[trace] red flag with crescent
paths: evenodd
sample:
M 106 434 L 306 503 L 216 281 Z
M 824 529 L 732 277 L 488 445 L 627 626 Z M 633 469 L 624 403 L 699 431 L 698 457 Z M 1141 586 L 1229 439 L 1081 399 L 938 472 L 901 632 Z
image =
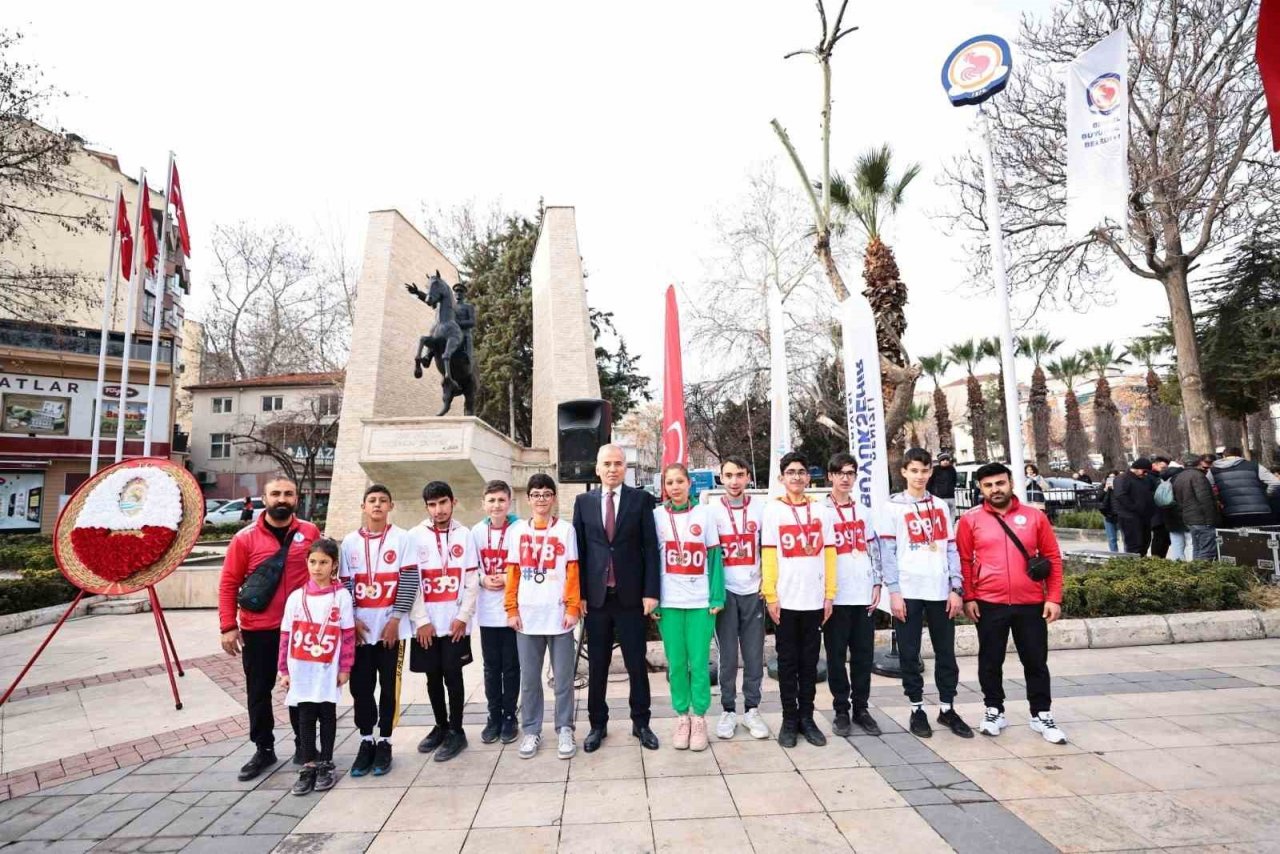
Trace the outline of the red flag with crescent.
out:
M 191 249 L 188 222 L 176 161 L 172 168 L 171 182 L 172 202 L 174 204 L 180 240 L 184 256 L 190 257 Z
M 683 390 L 682 359 L 677 300 L 674 286 L 669 286 L 666 292 L 664 381 L 663 408 L 663 446 L 662 467 L 672 463 L 688 464 L 688 448 Z
M 1256 49 L 1256 58 L 1268 106 L 1273 142 L 1273 150 L 1280 151 L 1280 0 L 1262 0 L 1259 15 Z
M 117 203 L 116 226 L 119 237 L 120 265 L 120 271 L 126 281 L 130 280 L 132 271 L 133 251 L 133 237 L 123 193 L 118 191 L 117 196 Z
M 150 192 L 144 179 L 142 197 L 145 206 L 144 213 L 141 219 L 144 265 L 152 274 L 156 273 L 157 266 L 156 262 L 159 256 L 159 252 L 156 235 L 150 215 Z

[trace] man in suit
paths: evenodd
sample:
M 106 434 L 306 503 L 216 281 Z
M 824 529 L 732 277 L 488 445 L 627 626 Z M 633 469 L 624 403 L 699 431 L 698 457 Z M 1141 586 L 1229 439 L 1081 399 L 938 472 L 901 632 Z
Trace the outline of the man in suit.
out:
M 659 549 L 653 512 L 655 501 L 647 492 L 624 485 L 625 459 L 621 447 L 606 444 L 598 451 L 596 471 L 603 487 L 576 496 L 573 515 L 580 565 L 581 608 L 584 613 L 589 662 L 588 703 L 590 730 L 582 746 L 585 752 L 597 751 L 606 735 L 609 712 L 606 695 L 613 640 L 616 629 L 630 681 L 630 705 L 632 732 L 644 748 L 656 750 L 660 743 L 650 727 L 650 695 L 646 659 L 646 630 L 649 616 L 658 605 L 661 582 Z

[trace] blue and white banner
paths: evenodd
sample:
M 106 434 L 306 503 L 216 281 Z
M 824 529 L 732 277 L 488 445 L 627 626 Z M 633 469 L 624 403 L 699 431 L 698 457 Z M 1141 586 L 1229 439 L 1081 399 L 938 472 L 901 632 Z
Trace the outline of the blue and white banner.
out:
M 869 303 L 861 294 L 853 293 L 841 304 L 842 348 L 846 403 L 846 422 L 850 453 L 857 460 L 858 474 L 853 492 L 862 518 L 870 520 L 873 512 L 887 502 L 889 494 L 889 481 L 884 407 L 875 322 Z
M 1066 214 L 1068 238 L 1075 241 L 1099 226 L 1108 225 L 1124 228 L 1127 222 L 1127 203 L 1130 185 L 1127 155 L 1129 115 L 1128 34 L 1122 29 L 1107 36 L 1067 66 L 1065 84 L 1067 141 Z

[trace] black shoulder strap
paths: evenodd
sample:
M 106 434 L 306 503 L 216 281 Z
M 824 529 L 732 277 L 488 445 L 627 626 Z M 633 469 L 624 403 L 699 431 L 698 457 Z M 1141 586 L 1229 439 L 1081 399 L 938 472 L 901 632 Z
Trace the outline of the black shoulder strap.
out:
M 1029 564 L 1031 557 L 1023 543 L 1014 533 L 1005 522 L 1001 515 L 997 513 L 993 514 L 1007 535 L 1009 539 L 1013 542 L 1017 549 Z

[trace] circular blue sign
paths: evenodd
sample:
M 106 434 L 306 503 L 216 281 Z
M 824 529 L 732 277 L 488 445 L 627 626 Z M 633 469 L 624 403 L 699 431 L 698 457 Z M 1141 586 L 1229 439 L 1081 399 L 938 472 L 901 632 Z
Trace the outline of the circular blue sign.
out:
M 954 106 L 962 106 L 978 104 L 1001 91 L 1008 82 L 1012 64 L 1010 47 L 1005 39 L 988 34 L 973 37 L 960 44 L 948 57 L 942 68 L 941 79 L 943 87 Z

